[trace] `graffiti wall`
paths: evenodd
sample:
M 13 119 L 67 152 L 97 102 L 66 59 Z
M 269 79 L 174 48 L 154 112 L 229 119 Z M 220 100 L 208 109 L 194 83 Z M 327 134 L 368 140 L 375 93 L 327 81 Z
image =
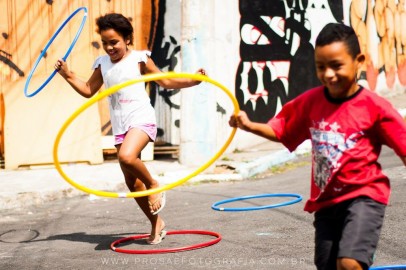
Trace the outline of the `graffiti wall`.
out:
M 238 68 L 236 80 L 236 96 L 243 110 L 247 112 L 251 119 L 261 122 L 265 122 L 275 115 L 285 103 L 307 90 L 319 84 L 315 73 L 313 55 L 315 37 L 320 30 L 322 25 L 343 20 L 342 4 L 338 1 L 330 2 L 325 0 L 309 1 L 294 0 L 290 1 L 270 1 L 260 0 L 256 1 L 240 0 L 240 9 L 241 17 L 240 28 L 241 36 L 240 53 L 241 61 Z
M 367 60 L 359 76 L 359 82 L 373 91 L 383 92 L 394 91 L 404 91 L 406 84 L 406 67 L 405 58 L 406 30 L 400 26 L 406 24 L 405 0 L 356 0 L 352 1 L 330 0 L 275 0 L 271 1 L 261 0 L 239 0 L 241 18 L 240 23 L 240 60 L 236 76 L 236 96 L 243 110 L 247 112 L 251 119 L 261 122 L 265 122 L 276 114 L 285 103 L 310 88 L 320 84 L 315 75 L 313 55 L 315 39 L 324 25 L 331 22 L 342 22 L 352 26 L 357 32 L 362 50 L 366 55 Z
M 360 79 L 366 81 L 366 85 L 373 91 L 395 91 L 398 89 L 405 89 L 406 83 L 406 0 L 353 0 L 350 5 L 350 15 L 349 22 L 358 35 L 362 51 L 366 56 L 366 61 L 360 75 Z
M 406 86 L 406 29 L 406 0 L 223 0 L 210 2 L 212 19 L 201 30 L 201 36 L 210 40 L 210 46 L 198 50 L 209 50 L 201 53 L 211 76 L 226 85 L 234 91 L 241 108 L 255 121 L 265 122 L 277 113 L 285 103 L 312 87 L 319 84 L 315 74 L 313 55 L 315 39 L 323 26 L 330 22 L 342 22 L 352 26 L 358 35 L 362 50 L 367 60 L 359 75 L 359 82 L 373 91 L 380 93 L 404 93 Z M 96 1 L 86 0 L 51 1 L 47 0 L 0 0 L 0 9 L 8 16 L 0 16 L 0 153 L 4 153 L 4 119 L 7 109 L 3 96 L 6 91 L 23 91 L 9 88 L 13 83 L 26 80 L 27 75 L 43 47 L 64 19 L 80 6 L 86 6 L 89 11 L 86 25 L 69 59 L 69 64 L 82 78 L 90 76 L 92 63 L 97 56 L 104 54 L 94 22 L 99 15 L 111 12 L 122 13 L 130 19 L 135 29 L 135 49 L 152 50 L 152 58 L 158 67 L 164 71 L 180 71 L 182 60 L 182 11 L 182 1 L 150 0 L 100 0 Z M 170 91 L 151 83 L 148 88 L 152 103 L 156 110 L 159 129 L 157 143 L 179 144 L 179 134 L 181 99 L 179 89 Z M 50 73 L 54 62 L 52 55 L 63 55 L 65 48 L 53 45 L 32 80 Z M 102 135 L 112 134 L 106 101 L 99 103 Z M 217 103 L 218 126 L 222 126 L 232 109 L 223 100 Z M 62 41 L 69 44 L 75 33 L 75 28 L 69 25 Z
M 132 21 L 135 32 L 135 49 L 151 49 L 154 41 L 156 25 L 158 14 L 158 0 L 126 1 L 66 1 L 62 3 L 43 0 L 27 0 L 23 1 L 9 0 L 0 0 L 0 9 L 9 16 L 0 16 L 0 85 L 2 86 L 9 81 L 17 80 L 21 77 L 26 76 L 41 50 L 64 20 L 78 7 L 85 6 L 88 10 L 86 26 L 75 49 L 80 51 L 83 55 L 90 51 L 93 58 L 104 53 L 101 47 L 100 39 L 95 30 L 95 20 L 98 16 L 110 12 L 117 12 L 122 13 Z M 68 41 L 75 33 L 73 18 L 66 27 L 67 31 L 61 31 L 60 36 L 67 36 Z M 64 53 L 64 47 L 55 42 L 54 46 L 49 47 L 48 55 L 53 54 Z M 81 48 L 79 44 L 86 44 L 85 50 Z M 69 59 L 73 62 L 80 62 L 80 59 Z M 39 73 L 44 71 L 39 69 Z
M 156 34 L 152 48 L 152 57 L 156 65 L 163 71 L 180 71 L 180 56 L 181 46 L 180 42 L 181 24 L 181 7 L 180 2 L 174 2 L 168 5 L 166 0 L 159 1 L 159 12 L 155 30 Z M 180 89 L 164 89 L 155 83 L 151 83 L 149 87 L 151 102 L 156 111 L 158 131 L 155 145 L 179 144 L 180 108 Z
M 111 12 L 123 13 L 132 22 L 135 32 L 134 39 L 134 49 L 141 50 L 152 50 L 155 38 L 159 14 L 160 3 L 166 1 L 152 0 L 144 0 L 134 1 L 128 0 L 120 1 L 102 0 L 98 1 L 74 0 L 65 1 L 31 0 L 0 0 L 0 8 L 5 16 L 0 16 L 0 158 L 4 153 L 4 121 L 8 105 L 4 101 L 4 95 L 15 93 L 15 99 L 25 99 L 22 88 L 16 86 L 26 81 L 32 67 L 46 44 L 66 18 L 78 8 L 85 6 L 88 10 L 86 23 L 76 44 L 67 60 L 72 70 L 85 80 L 90 77 L 92 62 L 100 55 L 105 54 L 102 48 L 100 38 L 96 32 L 95 19 L 99 16 Z M 70 20 L 55 39 L 39 63 L 30 83 L 30 92 L 42 83 L 48 74 L 52 73 L 55 61 L 65 54 L 76 33 L 84 14 L 80 12 Z M 101 121 L 101 131 L 103 135 L 111 134 L 111 128 L 106 100 L 102 100 L 99 105 L 99 110 Z M 49 95 L 49 87 L 41 91 L 40 95 Z M 69 89 L 69 84 L 63 84 L 59 87 Z

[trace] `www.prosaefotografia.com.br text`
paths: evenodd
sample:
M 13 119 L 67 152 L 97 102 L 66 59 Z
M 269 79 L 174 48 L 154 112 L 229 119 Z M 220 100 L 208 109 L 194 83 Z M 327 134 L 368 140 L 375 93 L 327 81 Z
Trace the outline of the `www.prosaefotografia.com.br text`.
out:
M 227 265 L 245 266 L 264 265 L 286 265 L 297 266 L 306 264 L 306 258 L 296 258 L 292 257 L 288 258 L 275 257 L 253 258 L 236 258 L 232 257 L 226 258 L 216 258 L 194 257 L 159 257 L 141 258 L 119 257 L 105 257 L 101 258 L 101 265 L 128 265 L 132 264 L 139 265 L 189 265 L 194 266 Z

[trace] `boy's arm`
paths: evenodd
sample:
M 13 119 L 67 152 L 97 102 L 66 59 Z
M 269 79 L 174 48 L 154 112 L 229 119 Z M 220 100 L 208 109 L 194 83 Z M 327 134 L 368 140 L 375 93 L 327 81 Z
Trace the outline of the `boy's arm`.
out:
M 237 115 L 233 115 L 230 117 L 229 124 L 232 127 L 237 127 L 248 132 L 250 132 L 257 135 L 276 142 L 280 142 L 271 126 L 265 123 L 261 123 L 250 121 L 247 115 L 244 111 L 240 111 Z
M 264 123 L 250 122 L 252 123 L 249 129 L 245 129 L 248 131 L 259 136 L 263 137 L 272 141 L 279 142 L 280 142 L 276 136 L 274 131 L 271 126 L 267 125 L 269 124 Z

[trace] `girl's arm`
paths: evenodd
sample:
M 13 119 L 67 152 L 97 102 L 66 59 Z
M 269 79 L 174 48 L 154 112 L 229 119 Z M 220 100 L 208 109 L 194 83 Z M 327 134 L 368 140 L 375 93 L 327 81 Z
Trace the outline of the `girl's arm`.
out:
M 61 59 L 59 59 L 55 65 L 55 68 L 58 72 L 73 88 L 77 92 L 85 98 L 89 98 L 93 96 L 100 89 L 103 84 L 103 80 L 100 67 L 95 69 L 91 76 L 87 82 L 85 82 L 76 76 L 76 74 L 69 70 L 67 66 L 66 62 Z
M 244 111 L 240 111 L 237 115 L 233 115 L 230 117 L 229 124 L 232 127 L 237 127 L 248 132 L 250 132 L 259 136 L 263 137 L 272 141 L 279 142 L 279 141 L 272 127 L 267 124 L 250 121 L 247 115 Z
M 185 88 L 197 85 L 201 83 L 201 81 L 194 80 L 187 78 L 172 78 L 168 79 L 164 79 L 156 81 L 160 86 L 166 89 L 174 89 Z M 141 67 L 141 73 L 144 74 L 155 74 L 162 73 L 162 71 L 156 66 L 151 58 L 148 58 L 147 62 L 146 63 L 142 62 L 140 63 Z M 199 74 L 206 75 L 206 71 L 205 70 L 201 68 L 195 73 Z

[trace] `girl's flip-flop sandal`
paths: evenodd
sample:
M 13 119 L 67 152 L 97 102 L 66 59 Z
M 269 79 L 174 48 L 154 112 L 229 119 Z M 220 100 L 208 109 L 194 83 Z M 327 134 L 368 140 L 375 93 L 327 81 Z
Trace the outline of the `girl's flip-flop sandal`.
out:
M 148 239 L 147 238 L 146 242 L 151 245 L 155 245 L 161 243 L 164 238 L 165 238 L 167 231 L 163 229 L 162 229 L 159 235 L 157 236 L 159 236 L 156 240 L 156 236 L 155 236 L 153 241 L 151 241 Z
M 152 215 L 156 215 L 165 207 L 166 201 L 166 193 L 164 192 L 161 193 L 161 198 L 159 198 L 152 203 L 149 201 L 148 201 L 150 206 L 152 206 L 158 202 L 159 200 L 161 201 L 161 205 L 159 209 L 153 212 L 152 213 L 151 211 Z

